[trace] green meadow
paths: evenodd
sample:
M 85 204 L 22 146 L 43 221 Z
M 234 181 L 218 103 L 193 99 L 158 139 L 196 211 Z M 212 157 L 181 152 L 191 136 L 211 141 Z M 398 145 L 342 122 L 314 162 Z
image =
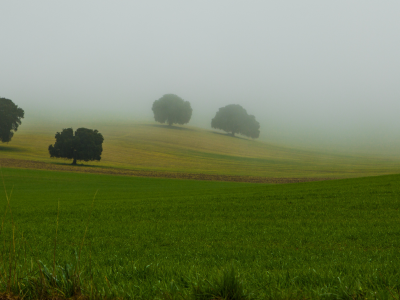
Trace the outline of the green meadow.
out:
M 1 234 L 2 245 L 0 268 L 0 289 L 27 298 L 76 297 L 77 293 L 89 298 L 172 299 L 398 299 L 400 294 L 400 175 L 393 175 L 280 185 L 145 178 L 1 168 L 2 179 L 6 193 L 0 194 L 2 223 Z

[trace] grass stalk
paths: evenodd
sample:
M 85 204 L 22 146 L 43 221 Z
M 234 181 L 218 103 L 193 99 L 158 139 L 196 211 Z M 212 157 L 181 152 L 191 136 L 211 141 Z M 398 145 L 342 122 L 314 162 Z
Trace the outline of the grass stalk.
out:
M 56 276 L 56 257 L 57 239 L 58 230 L 59 220 L 59 214 L 60 202 L 58 201 L 57 217 L 56 224 L 55 240 L 54 243 L 53 261 L 53 277 L 55 280 Z

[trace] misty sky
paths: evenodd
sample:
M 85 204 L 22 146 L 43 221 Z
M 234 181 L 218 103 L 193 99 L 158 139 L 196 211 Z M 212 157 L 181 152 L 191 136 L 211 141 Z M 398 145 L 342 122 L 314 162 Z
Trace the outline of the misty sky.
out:
M 79 116 L 111 113 L 124 119 L 152 118 L 151 103 L 166 93 L 173 93 L 191 102 L 193 110 L 193 124 L 207 127 L 218 108 L 233 103 L 240 104 L 261 123 L 262 137 L 277 140 L 282 139 L 305 142 L 318 140 L 329 144 L 356 140 L 389 146 L 400 140 L 400 1 L 322 1 L 318 0 L 262 1 L 178 1 L 174 0 L 154 1 L 28 1 L 2 0 L 0 4 L 0 96 L 11 99 L 26 111 L 26 116 L 53 111 L 66 115 L 75 111 Z

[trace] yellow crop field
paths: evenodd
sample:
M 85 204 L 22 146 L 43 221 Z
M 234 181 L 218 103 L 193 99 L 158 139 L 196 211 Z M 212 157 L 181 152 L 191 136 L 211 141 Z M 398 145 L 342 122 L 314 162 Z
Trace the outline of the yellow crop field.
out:
M 167 126 L 148 122 L 136 123 L 124 123 L 109 123 L 87 124 L 83 127 L 98 129 L 104 136 L 103 152 L 101 162 L 80 162 L 85 165 L 100 168 L 109 168 L 125 170 L 136 170 L 198 174 L 247 176 L 285 178 L 343 178 L 400 173 L 400 161 L 392 158 L 349 155 L 341 155 L 301 150 L 276 145 L 261 141 L 238 137 L 232 137 L 222 132 L 187 126 L 175 126 L 171 128 Z M 62 130 L 63 126 L 56 124 L 28 124 L 17 132 L 10 143 L 0 145 L 0 158 L 34 161 L 46 163 L 50 165 L 67 165 L 71 161 L 60 159 L 53 159 L 49 157 L 47 147 L 55 141 L 54 136 L 56 132 Z

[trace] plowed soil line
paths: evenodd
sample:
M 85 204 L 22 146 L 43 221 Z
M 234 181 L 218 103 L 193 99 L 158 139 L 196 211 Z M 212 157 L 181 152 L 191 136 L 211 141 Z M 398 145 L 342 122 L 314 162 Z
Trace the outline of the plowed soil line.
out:
M 316 181 L 335 179 L 336 178 L 274 178 L 260 177 L 225 175 L 198 174 L 192 173 L 182 173 L 164 172 L 140 170 L 129 170 L 113 168 L 102 168 L 87 166 L 81 166 L 61 165 L 28 160 L 8 159 L 0 159 L 0 167 L 19 168 L 41 170 L 61 171 L 98 174 L 117 175 L 129 176 L 146 177 L 166 178 L 198 180 L 219 181 L 244 182 L 255 183 L 268 183 L 275 184 L 292 183 Z

